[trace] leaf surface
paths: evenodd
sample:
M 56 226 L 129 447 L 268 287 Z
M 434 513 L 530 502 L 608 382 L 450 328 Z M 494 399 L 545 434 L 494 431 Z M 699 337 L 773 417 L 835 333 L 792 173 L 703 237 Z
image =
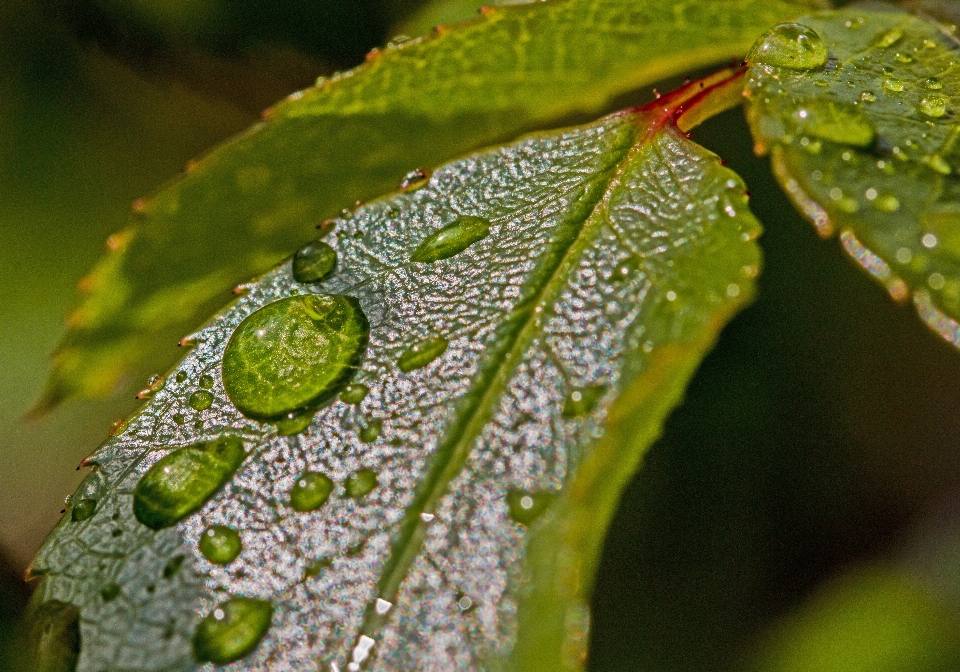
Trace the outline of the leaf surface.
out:
M 923 320 L 944 338 L 960 348 L 960 148 L 960 71 L 960 43 L 952 33 L 935 24 L 907 14 L 846 10 L 816 14 L 799 20 L 797 25 L 813 33 L 803 36 L 799 27 L 779 28 L 762 38 L 754 50 L 748 81 L 748 114 L 760 151 L 770 151 L 774 170 L 786 191 L 825 237 L 838 232 L 845 250 L 900 302 L 911 298 Z M 823 61 L 809 68 L 770 63 L 779 47 L 789 52 L 791 41 L 819 42 L 825 47 Z
M 371 54 L 367 64 L 293 96 L 267 113 L 266 121 L 192 165 L 189 172 L 149 199 L 137 202 L 130 228 L 110 238 L 110 253 L 80 285 L 88 294 L 68 320 L 69 331 L 54 354 L 52 375 L 38 410 L 49 408 L 65 398 L 109 393 L 138 365 L 166 366 L 172 358 L 172 343 L 226 301 L 231 286 L 267 269 L 309 239 L 314 226 L 357 202 L 393 189 L 406 173 L 544 126 L 556 119 L 601 111 L 616 96 L 667 77 L 727 59 L 739 59 L 768 26 L 801 13 L 804 3 L 781 0 L 696 0 L 665 2 L 626 0 L 555 0 L 546 3 L 492 8 L 475 21 L 445 29 L 423 39 Z
M 196 657 L 220 662 L 242 656 L 235 669 L 524 670 L 580 669 L 585 651 L 592 577 L 606 527 L 621 490 L 723 324 L 750 299 L 759 264 L 758 223 L 749 212 L 740 178 L 680 132 L 695 109 L 724 109 L 740 99 L 742 69 L 693 84 L 649 107 L 611 116 L 590 125 L 536 135 L 455 161 L 436 170 L 415 189 L 376 200 L 339 220 L 310 253 L 327 244 L 337 255 L 334 273 L 316 284 L 295 282 L 289 260 L 247 287 L 247 292 L 194 335 L 195 349 L 174 369 L 144 407 L 86 462 L 93 469 L 33 564 L 38 612 L 80 643 L 78 670 L 188 670 Z M 269 423 L 241 416 L 230 395 L 242 397 L 248 413 L 270 419 Z M 250 390 L 268 390 L 279 379 L 291 385 L 260 400 Z M 280 398 L 293 413 L 280 418 L 274 403 Z

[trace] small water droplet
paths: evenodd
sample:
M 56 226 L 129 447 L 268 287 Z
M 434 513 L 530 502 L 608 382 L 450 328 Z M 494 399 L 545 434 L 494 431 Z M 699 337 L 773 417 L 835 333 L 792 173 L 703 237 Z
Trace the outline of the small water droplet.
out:
M 275 422 L 278 436 L 293 436 L 301 433 L 311 426 L 314 413 L 310 411 L 299 413 L 291 413 L 281 420 Z
M 359 383 L 351 383 L 344 387 L 339 399 L 345 403 L 355 405 L 361 403 L 366 397 L 369 392 L 369 387 Z
M 748 61 L 771 66 L 802 70 L 819 68 L 826 64 L 828 57 L 827 47 L 821 37 L 814 31 L 806 26 L 795 23 L 787 23 L 776 26 L 762 37 L 751 50 Z
M 173 422 L 178 425 L 183 425 L 185 422 L 185 416 L 181 413 L 177 413 L 172 416 Z
M 898 262 L 902 264 L 909 264 L 913 257 L 912 251 L 909 248 L 901 247 L 896 251 L 895 255 Z
M 914 59 L 913 56 L 905 52 L 899 52 L 895 54 L 894 58 L 897 62 L 907 64 L 912 63 Z
M 932 249 L 936 247 L 938 243 L 938 239 L 937 236 L 931 233 L 927 233 L 921 237 L 921 243 L 925 248 Z
M 198 383 L 199 387 L 205 389 L 209 389 L 213 387 L 214 381 L 213 377 L 209 374 L 205 374 L 200 376 Z
M 121 589 L 119 585 L 115 583 L 108 583 L 101 588 L 100 595 L 104 602 L 110 602 L 120 595 Z
M 252 313 L 235 329 L 224 352 L 222 366 L 224 388 L 229 398 L 242 414 L 258 420 L 281 420 L 293 413 L 298 414 L 318 407 L 335 396 L 355 373 L 366 350 L 369 326 L 358 300 L 349 296 L 308 294 L 279 300 Z
M 898 198 L 891 194 L 885 194 L 877 197 L 873 202 L 874 207 L 879 211 L 892 213 L 900 209 L 900 202 Z
M 197 661 L 225 665 L 245 657 L 254 650 L 269 629 L 273 613 L 273 607 L 270 602 L 260 599 L 245 597 L 232 597 L 218 606 L 199 622 L 193 638 L 193 652 Z
M 185 560 L 185 555 L 179 554 L 170 559 L 166 564 L 163 571 L 163 575 L 165 579 L 169 579 L 175 576 L 179 572 L 182 565 Z
M 455 602 L 457 607 L 461 614 L 466 614 L 476 610 L 476 603 L 462 591 L 458 591 L 455 597 Z
M 81 647 L 81 641 L 79 619 L 79 609 L 72 605 L 58 600 L 50 600 L 39 606 L 30 616 L 30 636 L 34 656 L 32 669 L 38 672 L 72 672 L 76 669 Z
M 292 274 L 295 280 L 300 283 L 318 283 L 330 277 L 336 269 L 337 261 L 337 253 L 332 247 L 323 241 L 318 240 L 303 247 L 295 253 L 292 262 Z
M 874 126 L 860 108 L 842 103 L 824 99 L 816 99 L 807 102 L 797 108 L 793 116 L 801 132 L 829 141 L 856 147 L 867 147 L 873 143 L 876 133 Z
M 242 543 L 239 533 L 235 530 L 229 527 L 221 525 L 214 525 L 207 528 L 201 535 L 199 543 L 199 549 L 201 553 L 209 562 L 219 565 L 226 565 L 236 559 L 242 551 Z
M 930 90 L 941 90 L 943 87 L 943 81 L 936 77 L 932 77 L 925 80 L 925 87 Z
M 374 608 L 376 613 L 381 616 L 387 614 L 394 605 L 390 602 L 381 598 L 377 598 L 375 602 Z
M 887 48 L 893 45 L 902 39 L 904 35 L 903 31 L 899 28 L 895 28 L 876 35 L 871 45 L 878 48 Z
M 189 405 L 196 411 L 202 411 L 210 408 L 214 400 L 214 396 L 209 390 L 195 390 L 190 396 L 188 400 Z
M 435 337 L 427 338 L 411 346 L 401 354 L 396 364 L 400 370 L 406 373 L 426 366 L 445 352 L 448 346 L 448 340 L 440 335 Z
M 369 469 L 361 469 L 349 475 L 344 483 L 345 492 L 347 497 L 355 498 L 359 498 L 368 494 L 377 487 L 378 481 L 376 472 Z
M 431 173 L 428 169 L 416 169 L 406 174 L 400 182 L 399 189 L 405 192 L 410 192 L 415 191 L 427 185 L 430 179 Z
M 382 430 L 382 421 L 379 419 L 371 419 L 358 433 L 358 438 L 365 443 L 371 443 L 377 440 L 381 434 Z
M 874 103 L 877 99 L 877 95 L 872 91 L 866 90 L 861 93 L 861 100 L 865 102 Z
M 634 257 L 630 257 L 617 265 L 612 271 L 609 278 L 609 282 L 620 283 L 626 281 L 635 273 L 639 270 L 640 265 L 640 261 Z
M 562 415 L 569 418 L 581 417 L 590 413 L 594 408 L 607 389 L 605 385 L 592 385 L 581 388 L 577 388 L 570 391 L 567 396 L 562 409 Z
M 934 272 L 929 275 L 927 281 L 930 288 L 936 291 L 942 290 L 946 284 L 946 280 L 944 276 L 938 272 Z
M 528 525 L 545 513 L 554 497 L 553 493 L 541 491 L 535 492 L 513 489 L 507 492 L 507 503 L 511 517 L 517 522 L 524 525 Z
M 289 492 L 289 505 L 298 512 L 307 512 L 317 510 L 327 501 L 334 487 L 333 481 L 324 474 L 318 472 L 304 471 L 297 479 Z
M 186 381 L 187 377 L 187 373 L 184 371 L 180 371 L 176 374 L 175 379 L 176 383 L 182 383 Z
M 885 89 L 892 92 L 901 92 L 904 90 L 905 86 L 902 80 L 897 78 L 889 78 L 889 77 L 883 80 L 882 87 Z
M 920 101 L 918 108 L 921 113 L 928 117 L 937 118 L 944 116 L 947 111 L 948 98 L 945 95 L 937 93 L 931 93 L 924 96 Z
M 247 456 L 240 438 L 229 436 L 206 442 L 201 442 L 174 450 L 154 464 L 139 481 L 134 491 L 133 509 L 136 518 L 149 528 L 157 530 L 172 526 L 199 509 L 232 477 Z
M 71 521 L 76 522 L 85 521 L 93 516 L 97 507 L 97 501 L 94 499 L 84 498 L 73 502 L 71 513 Z
M 430 263 L 453 257 L 489 235 L 491 223 L 487 219 L 473 216 L 462 216 L 425 238 L 412 254 L 410 258 L 412 262 Z

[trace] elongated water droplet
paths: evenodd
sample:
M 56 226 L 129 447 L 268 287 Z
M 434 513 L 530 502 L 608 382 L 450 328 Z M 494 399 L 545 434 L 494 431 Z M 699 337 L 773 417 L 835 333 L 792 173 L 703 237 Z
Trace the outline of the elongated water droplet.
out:
M 776 26 L 762 37 L 753 47 L 748 57 L 748 61 L 766 65 L 802 70 L 821 68 L 828 60 L 828 49 L 821 37 L 813 30 L 806 26 L 795 23 L 787 23 Z
M 72 605 L 58 600 L 52 600 L 44 603 L 35 610 L 30 619 L 30 639 L 33 645 L 33 669 L 39 672 L 72 672 L 76 669 L 81 647 L 81 636 L 79 624 L 79 609 Z
M 120 595 L 121 589 L 119 585 L 115 583 L 108 583 L 101 588 L 100 595 L 104 602 L 110 602 Z
M 344 483 L 345 491 L 347 496 L 353 498 L 357 498 L 365 496 L 375 489 L 378 483 L 376 472 L 368 469 L 361 469 L 349 475 Z
M 193 649 L 196 660 L 200 662 L 211 662 L 218 665 L 225 665 L 245 657 L 254 650 L 268 630 L 272 619 L 273 607 L 269 601 L 245 597 L 233 597 L 215 607 L 213 611 L 202 619 L 198 625 L 193 640 Z
M 281 420 L 275 422 L 278 436 L 291 436 L 299 434 L 304 431 L 312 424 L 313 416 L 313 412 L 308 411 L 301 413 L 291 413 Z
M 340 395 L 341 401 L 348 404 L 360 404 L 369 392 L 369 388 L 365 385 L 358 383 L 351 383 L 344 387 L 344 388 Z
M 873 40 L 872 45 L 879 48 L 887 48 L 893 45 L 902 39 L 904 35 L 903 31 L 899 28 L 895 28 L 879 34 Z
M 358 433 L 358 438 L 365 443 L 372 443 L 379 437 L 382 431 L 382 421 L 379 419 L 371 419 Z
M 242 550 L 242 543 L 239 533 L 235 530 L 229 527 L 221 525 L 215 525 L 207 528 L 201 535 L 199 543 L 199 549 L 201 553 L 209 562 L 219 565 L 224 565 L 228 564 L 238 557 Z
M 71 513 L 71 520 L 75 522 L 80 522 L 91 518 L 95 513 L 97 506 L 97 501 L 93 499 L 85 498 L 73 502 Z
M 299 413 L 315 408 L 334 397 L 355 373 L 365 352 L 370 327 L 357 299 L 345 296 L 309 294 L 287 298 L 270 304 L 248 316 L 233 333 L 223 355 L 223 382 L 227 395 L 241 413 L 257 420 L 280 420 L 292 413 Z
M 524 525 L 528 525 L 545 513 L 554 497 L 554 493 L 544 492 L 534 492 L 523 490 L 509 490 L 507 496 L 507 501 L 510 514 L 515 521 Z
M 948 100 L 945 95 L 937 93 L 931 93 L 924 96 L 920 101 L 918 108 L 923 115 L 934 118 L 943 117 L 946 113 Z
M 441 336 L 428 338 L 413 345 L 400 355 L 397 364 L 401 371 L 407 372 L 424 367 L 441 355 L 448 348 L 448 343 L 447 339 Z
M 202 411 L 210 408 L 214 399 L 214 395 L 210 391 L 201 389 L 193 392 L 190 396 L 188 400 L 189 405 L 196 411 Z
M 337 255 L 334 249 L 326 243 L 318 240 L 305 246 L 295 253 L 292 263 L 292 274 L 295 280 L 300 283 L 316 283 L 325 280 L 335 271 L 337 262 Z
M 304 512 L 317 510 L 327 501 L 333 489 L 334 485 L 331 479 L 322 473 L 306 471 L 301 474 L 292 487 L 289 494 L 289 504 L 295 511 Z
M 854 106 L 823 99 L 814 99 L 799 107 L 793 116 L 802 132 L 829 141 L 857 147 L 866 147 L 872 144 L 876 134 L 874 126 L 862 111 Z
M 406 174 L 400 182 L 399 189 L 405 192 L 411 192 L 420 189 L 428 184 L 431 174 L 430 170 L 422 169 L 416 169 Z
M 209 442 L 201 442 L 175 450 L 154 464 L 144 475 L 135 488 L 133 506 L 135 517 L 146 526 L 156 530 L 172 526 L 199 509 L 232 477 L 247 456 L 240 438 L 229 436 Z
M 587 415 L 592 411 L 606 390 L 606 386 L 602 385 L 593 385 L 582 388 L 572 389 L 566 399 L 561 413 L 566 417 L 572 418 Z
M 488 236 L 491 224 L 487 219 L 473 216 L 461 216 L 451 223 L 430 235 L 418 246 L 411 256 L 411 262 L 430 263 L 449 258 L 458 254 L 477 242 Z

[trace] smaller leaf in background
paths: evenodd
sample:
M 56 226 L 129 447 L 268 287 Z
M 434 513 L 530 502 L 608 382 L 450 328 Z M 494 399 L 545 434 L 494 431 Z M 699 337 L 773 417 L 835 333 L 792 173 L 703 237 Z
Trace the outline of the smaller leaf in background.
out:
M 819 13 L 773 29 L 753 47 L 747 89 L 749 118 L 759 151 L 771 151 L 774 171 L 786 191 L 824 237 L 838 233 L 844 249 L 900 302 L 911 298 L 923 320 L 944 338 L 960 348 L 960 193 L 960 73 L 955 66 L 960 58 L 960 43 L 950 30 L 908 14 L 851 10 Z

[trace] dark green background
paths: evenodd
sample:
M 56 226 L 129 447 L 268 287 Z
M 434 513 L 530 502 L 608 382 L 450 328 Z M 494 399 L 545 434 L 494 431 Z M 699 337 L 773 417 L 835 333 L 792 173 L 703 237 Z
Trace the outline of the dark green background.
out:
M 865 565 L 915 582 L 945 623 L 946 638 L 922 637 L 913 658 L 889 659 L 890 669 L 960 670 L 956 644 L 960 517 L 960 354 L 934 336 L 843 256 L 836 241 L 820 241 L 784 198 L 763 159 L 754 158 L 741 111 L 735 110 L 695 131 L 695 139 L 721 154 L 746 180 L 753 193 L 752 207 L 767 229 L 761 241 L 767 258 L 757 303 L 730 324 L 624 498 L 611 530 L 597 582 L 590 667 L 594 670 L 727 671 L 751 669 L 764 642 L 793 636 L 782 619 L 833 589 L 838 576 L 856 582 Z M 125 224 L 130 201 L 153 190 L 203 150 L 252 123 L 259 108 L 325 74 L 358 63 L 368 47 L 382 45 L 415 4 L 398 0 L 313 3 L 191 0 L 172 5 L 134 0 L 4 2 L 0 15 L 0 512 L 0 668 L 17 670 L 23 653 L 21 618 L 29 595 L 20 575 L 80 478 L 73 466 L 103 439 L 111 422 L 132 410 L 137 380 L 117 399 L 71 403 L 38 423 L 20 420 L 41 389 L 47 355 L 59 336 L 63 317 L 74 302 L 74 285 L 99 256 L 105 236 Z M 809 661 L 811 670 L 858 670 L 843 661 Z M 864 621 L 853 645 L 872 646 L 868 632 L 886 632 Z M 621 105 L 645 102 L 651 93 L 642 90 Z

